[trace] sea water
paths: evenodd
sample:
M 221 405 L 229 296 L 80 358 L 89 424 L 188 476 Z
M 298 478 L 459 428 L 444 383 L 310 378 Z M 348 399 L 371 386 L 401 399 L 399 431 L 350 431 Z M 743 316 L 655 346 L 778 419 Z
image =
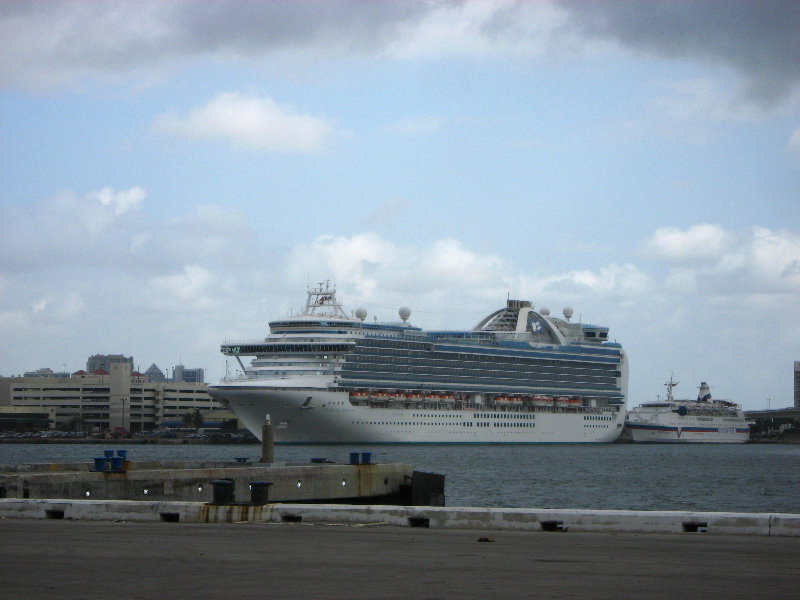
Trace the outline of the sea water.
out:
M 421 445 L 337 446 L 275 446 L 275 461 L 306 464 L 313 458 L 325 458 L 340 463 L 348 463 L 350 451 L 372 451 L 372 462 L 399 462 L 411 464 L 416 470 L 444 474 L 447 506 L 523 507 L 648 510 L 675 510 L 800 513 L 800 445 L 767 444 L 683 445 L 656 444 L 568 445 Z M 107 444 L 0 444 L 0 463 L 90 462 L 103 449 L 127 449 L 129 460 L 231 461 L 235 457 L 247 457 L 253 462 L 260 460 L 260 445 L 122 445 L 111 442 Z

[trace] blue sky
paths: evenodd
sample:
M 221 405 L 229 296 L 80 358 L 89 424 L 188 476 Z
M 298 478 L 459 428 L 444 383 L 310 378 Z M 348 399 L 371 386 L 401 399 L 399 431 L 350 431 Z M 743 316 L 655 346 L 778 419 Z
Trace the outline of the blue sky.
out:
M 569 304 L 584 321 L 606 325 L 628 352 L 631 370 L 629 406 L 657 397 L 672 373 L 681 382 L 676 395 L 693 398 L 701 380 L 708 381 L 714 394 L 755 409 L 792 403 L 792 364 L 800 355 L 800 5 L 793 2 L 221 2 L 168 2 L 0 2 L 0 288 L 0 374 L 7 376 L 46 366 L 77 371 L 94 352 L 133 355 L 137 365 L 204 367 L 213 383 L 226 369 L 218 346 L 224 339 L 264 337 L 267 321 L 302 306 L 306 283 L 331 279 L 349 310 L 363 306 L 380 320 L 394 320 L 399 306 L 410 306 L 413 324 L 428 328 L 467 328 L 514 296 L 558 312 Z

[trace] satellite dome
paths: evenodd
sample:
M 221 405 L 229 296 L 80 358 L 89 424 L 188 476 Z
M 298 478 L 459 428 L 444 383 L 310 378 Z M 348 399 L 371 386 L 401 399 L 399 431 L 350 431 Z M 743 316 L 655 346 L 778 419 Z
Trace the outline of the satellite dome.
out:
M 564 317 L 568 320 L 573 316 L 574 312 L 572 308 L 568 306 L 563 309 L 563 313 Z
M 549 316 L 550 314 L 550 309 L 546 307 L 542 307 L 539 312 L 540 312 L 541 315 L 545 316 Z
M 407 307 L 404 306 L 399 309 L 399 315 L 403 322 L 406 322 L 409 317 L 411 313 L 411 310 Z
M 357 309 L 356 308 L 355 315 L 358 319 L 362 321 L 366 318 L 367 314 L 367 310 L 362 307 L 361 307 Z

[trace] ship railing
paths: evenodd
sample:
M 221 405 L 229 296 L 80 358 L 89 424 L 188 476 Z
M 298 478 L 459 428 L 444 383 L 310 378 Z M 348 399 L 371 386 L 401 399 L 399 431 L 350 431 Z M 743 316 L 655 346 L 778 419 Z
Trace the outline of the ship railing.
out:
M 228 376 L 220 378 L 220 383 L 235 383 L 250 380 L 255 378 L 247 375 L 241 375 L 239 376 Z
M 350 403 L 355 406 L 367 406 L 377 409 L 403 408 L 407 409 L 461 411 L 488 411 L 508 413 L 570 413 L 600 415 L 608 412 L 601 407 L 584 406 L 522 405 L 498 405 L 491 403 L 477 403 L 473 402 L 430 399 L 411 400 L 407 398 L 393 398 L 388 394 L 372 394 L 364 392 L 350 393 Z

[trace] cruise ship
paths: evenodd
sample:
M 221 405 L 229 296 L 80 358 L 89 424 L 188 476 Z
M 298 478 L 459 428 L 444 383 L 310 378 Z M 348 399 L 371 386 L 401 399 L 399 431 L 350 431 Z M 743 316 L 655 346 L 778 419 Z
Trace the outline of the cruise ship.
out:
M 707 382 L 701 382 L 697 400 L 676 400 L 673 395 L 673 390 L 678 384 L 671 376 L 670 381 L 666 383 L 667 395 L 666 401 L 644 403 L 630 411 L 627 418 L 626 426 L 634 442 L 679 443 L 743 443 L 749 441 L 749 428 L 740 405 L 724 400 L 713 400 Z
M 508 299 L 506 306 L 490 314 L 468 331 L 426 331 L 409 323 L 410 309 L 400 308 L 397 323 L 369 322 L 363 307 L 348 315 L 337 301 L 335 286 L 324 282 L 308 288 L 303 313 L 270 322 L 268 335 L 264 340 L 222 343 L 221 353 L 236 360 L 241 370 L 237 377 L 226 377 L 208 390 L 215 399 L 230 407 L 252 433 L 261 439 L 263 423 L 269 418 L 276 443 L 322 444 L 433 443 L 607 443 L 615 442 L 624 427 L 628 373 L 627 358 L 620 344 L 608 340 L 608 328 L 570 321 L 574 311 L 565 307 L 563 319 L 552 316 L 547 308 L 534 309 L 529 301 Z

